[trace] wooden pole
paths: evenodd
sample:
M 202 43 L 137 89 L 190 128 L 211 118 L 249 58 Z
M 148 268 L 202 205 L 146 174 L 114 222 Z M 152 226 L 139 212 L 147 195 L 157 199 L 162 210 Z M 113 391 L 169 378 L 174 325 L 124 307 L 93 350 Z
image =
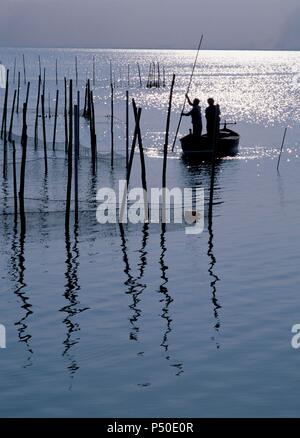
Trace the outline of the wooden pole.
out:
M 56 99 L 55 108 L 54 123 L 53 140 L 53 152 L 55 149 L 56 135 L 57 125 L 58 107 L 59 91 L 57 88 L 56 93 Z
M 20 172 L 19 198 L 20 213 L 21 233 L 23 236 L 26 232 L 26 225 L 25 208 L 24 203 L 25 181 L 26 164 L 27 146 L 27 128 L 26 115 L 27 111 L 26 104 L 25 102 L 23 105 L 23 124 L 21 144 L 22 148 L 22 154 Z
M 67 100 L 67 81 L 65 76 L 64 78 L 64 117 L 65 135 L 65 152 L 67 152 L 68 148 L 68 119 Z
M 46 79 L 46 70 L 44 67 L 43 72 L 43 94 L 45 97 L 45 93 Z
M 126 94 L 126 169 L 128 168 L 129 150 L 129 93 L 127 89 Z
M 211 172 L 210 191 L 209 204 L 208 219 L 209 223 L 212 223 L 213 208 L 214 192 L 215 172 L 216 153 L 217 145 L 217 131 L 218 117 L 217 110 L 215 113 L 214 128 L 212 140 L 212 163 Z
M 69 232 L 70 218 L 71 201 L 72 179 L 72 169 L 73 147 L 73 115 L 72 104 L 73 98 L 72 91 L 73 87 L 72 80 L 70 80 L 69 85 L 69 133 L 68 156 L 68 167 L 67 186 L 66 205 L 65 226 L 66 232 Z
M 127 70 L 127 76 L 128 88 L 130 88 L 130 66 L 128 63 Z
M 166 77 L 165 72 L 165 68 L 163 65 L 163 87 L 166 87 Z
M 77 115 L 78 120 L 77 127 L 78 133 L 77 131 L 78 146 L 77 155 L 79 160 L 80 150 L 80 92 L 78 89 L 77 94 L 77 106 L 78 110 Z
M 200 39 L 200 40 L 197 51 L 195 60 L 193 66 L 186 94 L 189 93 L 193 78 L 195 69 L 197 64 L 199 54 L 202 44 L 203 38 L 203 34 Z M 174 139 L 172 149 L 172 153 L 174 150 L 178 135 L 182 119 L 185 108 L 187 97 L 186 99 L 186 95 L 185 96 L 185 97 L 182 109 L 179 120 Z
M 1 135 L 1 139 L 6 139 L 6 135 L 7 135 L 6 131 L 7 117 L 7 111 L 8 99 L 9 81 L 9 68 L 6 73 L 6 82 L 5 93 L 3 111 L 2 118 Z
M 78 87 L 78 60 L 76 55 L 75 60 L 75 66 L 76 82 L 76 87 Z
M 51 117 L 51 99 L 50 92 L 48 92 L 48 114 L 50 120 Z
M 34 139 L 35 149 L 38 145 L 38 127 L 39 109 L 40 96 L 41 88 L 41 77 L 39 74 L 38 85 L 38 89 L 36 106 L 35 123 L 35 130 Z
M 96 82 L 95 67 L 95 56 L 93 56 L 93 86 L 95 86 Z
M 172 102 L 173 93 L 175 82 L 175 74 L 173 74 L 173 75 L 170 92 L 168 109 L 166 127 L 165 137 L 164 150 L 163 168 L 162 179 L 162 187 L 166 189 L 166 179 L 167 159 L 168 152 L 169 138 L 169 132 L 171 116 Z
M 17 91 L 16 89 L 14 90 L 13 103 L 11 113 L 10 124 L 8 137 L 8 141 L 11 142 L 12 140 L 12 134 L 13 124 L 14 114 L 16 98 Z
M 78 105 L 74 105 L 74 182 L 75 204 L 75 223 L 78 223 L 78 154 L 79 146 L 78 131 L 79 114 Z
M 26 102 L 26 112 L 28 108 L 29 95 L 30 89 L 30 82 L 27 83 L 26 99 L 25 104 Z
M 14 201 L 14 212 L 15 222 L 17 221 L 18 211 L 18 204 L 17 185 L 16 166 L 16 152 L 15 141 L 12 142 L 13 148 L 13 183 Z
M 43 94 L 41 96 L 42 118 L 43 137 L 44 153 L 44 158 L 45 174 L 49 173 L 48 172 L 47 149 L 46 133 L 45 116 L 45 98 Z
M 283 150 L 283 149 L 285 142 L 287 131 L 288 128 L 286 127 L 284 131 L 283 139 L 282 142 L 280 152 L 278 159 L 277 167 L 277 171 L 279 171 L 280 161 L 281 161 L 281 157 Z
M 139 123 L 137 134 L 139 149 L 140 154 L 141 170 L 142 186 L 144 191 L 147 192 L 146 172 L 145 163 L 144 153 L 143 148 L 140 125 Z M 134 99 L 132 99 L 133 110 L 134 112 L 135 121 L 137 121 L 138 111 L 136 104 Z
M 130 154 L 128 165 L 127 174 L 126 176 L 127 186 L 128 187 L 130 180 L 131 173 L 133 162 L 134 154 L 138 136 L 138 132 L 140 128 L 140 121 L 142 109 L 140 107 L 137 112 L 137 116 L 135 119 L 135 127 L 132 144 Z
M 111 82 L 111 167 L 113 167 L 114 161 L 114 94 L 113 85 Z
M 17 60 L 15 56 L 14 63 L 13 78 L 13 82 L 15 85 L 16 75 L 16 66 Z
M 24 84 L 25 86 L 27 81 L 26 78 L 26 67 L 25 60 L 25 56 L 23 53 L 23 68 L 24 80 Z
M 38 57 L 39 65 L 39 75 L 41 78 L 42 74 L 41 61 L 41 59 L 40 54 Z
M 18 73 L 18 78 L 17 93 L 17 105 L 16 112 L 18 115 L 19 111 L 19 105 L 20 89 L 20 70 Z
M 142 87 L 142 84 L 141 71 L 139 63 L 137 62 L 138 73 L 139 77 L 140 87 Z

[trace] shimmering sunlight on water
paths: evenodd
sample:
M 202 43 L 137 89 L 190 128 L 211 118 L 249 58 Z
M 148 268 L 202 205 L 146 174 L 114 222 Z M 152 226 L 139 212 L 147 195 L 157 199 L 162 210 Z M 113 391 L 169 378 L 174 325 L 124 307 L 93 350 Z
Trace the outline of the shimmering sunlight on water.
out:
M 145 51 L 1 49 L 0 57 L 11 73 L 10 107 L 12 98 L 14 59 L 17 55 L 17 70 L 22 70 L 22 53 L 25 53 L 27 76 L 31 83 L 29 106 L 29 144 L 26 187 L 27 231 L 24 240 L 14 226 L 12 211 L 13 205 L 11 153 L 9 149 L 7 181 L 0 175 L 1 278 L 0 321 L 7 328 L 7 350 L 1 350 L 1 416 L 299 416 L 299 353 L 290 346 L 292 325 L 299 322 L 299 217 L 300 211 L 299 132 L 299 90 L 296 78 L 300 68 L 299 52 L 202 52 L 191 94 L 200 98 L 203 110 L 208 96 L 214 96 L 220 104 L 223 119 L 237 122 L 236 130 L 241 134 L 240 153 L 217 162 L 213 219 L 201 235 L 187 236 L 182 225 L 168 225 L 165 231 L 157 225 L 127 225 L 124 236 L 116 225 L 98 225 L 95 214 L 97 189 L 104 186 L 115 187 L 125 175 L 125 89 L 142 108 L 142 131 L 146 153 L 146 168 L 149 188 L 161 185 L 162 152 L 171 73 L 177 74 L 171 128 L 172 140 L 195 53 L 191 51 Z M 95 96 L 99 161 L 97 177 L 92 177 L 89 162 L 89 127 L 81 121 L 80 224 L 67 236 L 64 231 L 64 206 L 67 169 L 64 152 L 63 93 L 60 97 L 57 151 L 49 154 L 49 173 L 44 176 L 42 148 L 32 148 L 39 54 L 44 69 L 53 113 L 55 104 L 55 59 L 58 59 L 59 89 L 63 91 L 63 76 L 74 76 L 74 57 L 78 56 L 79 82 L 82 98 L 86 76 L 91 77 L 93 55 L 96 62 Z M 208 198 L 211 165 L 183 161 L 178 143 L 168 162 L 168 187 L 203 187 Z M 158 61 L 165 67 L 167 87 L 150 90 L 139 84 L 137 61 L 140 65 L 144 86 L 151 61 Z M 114 170 L 110 169 L 110 126 L 109 63 L 111 59 L 114 71 L 116 160 Z M 275 171 L 284 126 L 289 127 L 279 174 Z M 135 160 L 131 185 L 140 185 L 139 159 Z M 15 119 L 14 134 L 20 136 L 21 120 L 21 114 Z M 51 145 L 53 118 L 47 120 L 47 134 Z M 189 120 L 183 120 L 181 135 L 189 130 Z M 22 83 L 21 98 L 23 102 L 26 90 Z M 1 106 L 5 93 L 0 89 Z M 130 82 L 126 76 L 130 64 Z

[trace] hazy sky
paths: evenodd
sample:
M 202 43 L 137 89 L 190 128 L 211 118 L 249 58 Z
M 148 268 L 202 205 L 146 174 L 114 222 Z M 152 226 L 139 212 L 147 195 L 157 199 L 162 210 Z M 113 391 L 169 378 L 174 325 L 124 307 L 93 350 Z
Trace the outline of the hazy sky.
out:
M 143 0 L 0 0 L 0 46 L 58 47 L 157 48 L 194 48 L 201 33 L 205 34 L 204 48 L 229 49 L 285 49 L 298 50 L 300 46 L 300 0 Z

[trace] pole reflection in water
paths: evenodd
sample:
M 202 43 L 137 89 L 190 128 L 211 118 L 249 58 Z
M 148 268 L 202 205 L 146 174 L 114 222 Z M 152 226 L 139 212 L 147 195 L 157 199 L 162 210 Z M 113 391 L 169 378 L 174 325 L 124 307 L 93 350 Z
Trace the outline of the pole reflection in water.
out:
M 66 316 L 63 321 L 66 327 L 66 336 L 63 342 L 63 353 L 62 355 L 67 357 L 69 361 L 68 369 L 70 373 L 70 377 L 73 378 L 79 368 L 74 352 L 70 352 L 75 346 L 79 344 L 80 340 L 79 331 L 80 333 L 80 325 L 76 320 L 76 316 L 89 308 L 79 308 L 80 302 L 78 298 L 78 294 L 81 288 L 80 288 L 78 276 L 79 262 L 80 254 L 78 244 L 78 225 L 75 223 L 74 230 L 74 242 L 72 247 L 70 234 L 66 232 L 65 237 L 66 258 L 65 262 L 66 266 L 65 276 L 66 280 L 64 296 L 68 304 L 59 310 L 67 315 Z
M 28 352 L 27 364 L 23 367 L 31 366 L 32 364 L 31 360 L 33 352 L 33 350 L 30 344 L 30 341 L 32 337 L 28 331 L 28 318 L 33 314 L 32 307 L 29 301 L 29 298 L 26 293 L 26 289 L 27 285 L 25 281 L 25 234 L 20 233 L 19 241 L 19 245 L 16 244 L 17 229 L 15 226 L 13 236 L 12 251 L 13 251 L 11 260 L 12 262 L 12 267 L 17 267 L 17 278 L 15 294 L 18 298 L 21 304 L 21 308 L 24 312 L 24 316 L 14 324 L 17 328 L 18 332 L 19 341 L 24 343 Z
M 163 298 L 159 301 L 163 304 L 161 316 L 166 322 L 166 328 L 163 334 L 162 341 L 160 345 L 164 350 L 166 354 L 166 359 L 170 361 L 169 346 L 169 341 L 168 337 L 172 330 L 172 325 L 171 327 L 172 319 L 169 313 L 170 309 L 168 308 L 173 301 L 173 299 L 169 293 L 167 285 L 169 281 L 167 274 L 168 270 L 168 267 L 165 262 L 165 257 L 167 249 L 166 244 L 166 228 L 164 223 L 162 226 L 160 237 L 160 249 L 161 249 L 159 261 L 161 274 L 161 283 L 159 289 L 159 293 L 163 294 Z M 170 365 L 177 369 L 176 376 L 178 376 L 184 372 L 182 363 L 177 363 Z
M 129 306 L 133 313 L 129 320 L 132 327 L 132 329 L 129 335 L 129 339 L 137 341 L 138 339 L 139 328 L 138 321 L 141 315 L 142 311 L 138 306 L 140 300 L 140 296 L 146 287 L 146 285 L 139 282 L 143 277 L 147 263 L 147 253 L 146 248 L 147 242 L 149 235 L 149 224 L 145 223 L 142 230 L 143 236 L 141 249 L 139 250 L 140 256 L 139 270 L 139 274 L 136 278 L 132 275 L 127 250 L 127 243 L 124 230 L 123 224 L 120 223 L 119 225 L 121 241 L 121 247 L 123 255 L 124 266 L 124 272 L 127 278 L 124 284 L 127 288 L 126 293 L 132 296 L 132 302 Z
M 218 301 L 217 296 L 217 288 L 216 286 L 220 279 L 215 273 L 214 268 L 216 264 L 216 259 L 213 251 L 214 247 L 213 240 L 214 236 L 213 231 L 213 193 L 215 181 L 215 174 L 212 170 L 211 180 L 209 208 L 208 219 L 208 232 L 209 236 L 208 241 L 208 249 L 207 254 L 210 259 L 209 267 L 208 272 L 211 278 L 211 282 L 210 285 L 212 293 L 211 300 L 213 304 L 213 309 L 215 321 L 215 325 L 214 328 L 217 336 L 219 335 L 220 325 L 219 312 L 218 312 L 221 307 Z M 215 340 L 217 348 L 221 348 L 220 347 L 219 341 L 214 337 L 211 339 Z M 213 162 L 213 167 L 215 165 Z

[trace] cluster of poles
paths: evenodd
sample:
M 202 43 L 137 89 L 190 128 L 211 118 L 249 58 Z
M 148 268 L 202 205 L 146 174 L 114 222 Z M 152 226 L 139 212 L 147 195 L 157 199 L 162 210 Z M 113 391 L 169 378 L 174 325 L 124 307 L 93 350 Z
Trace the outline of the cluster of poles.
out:
M 93 176 L 97 171 L 97 141 L 93 90 L 91 84 L 91 80 L 87 79 L 85 86 L 84 106 L 81 112 L 80 107 L 80 94 L 78 90 L 74 98 L 73 79 L 68 80 L 64 77 L 64 119 L 65 151 L 67 159 L 67 176 L 65 222 L 66 231 L 69 231 L 71 212 L 71 195 L 74 190 L 74 200 L 75 222 L 77 222 L 79 217 L 78 198 L 79 181 L 78 168 L 78 162 L 80 158 L 80 120 L 81 116 L 89 122 L 90 130 L 91 154 L 91 165 Z M 27 124 L 30 84 L 27 80 L 25 58 L 23 55 L 23 63 L 24 83 L 27 87 L 25 101 L 22 108 L 21 160 L 19 179 L 19 186 L 17 186 L 16 143 L 13 134 L 14 115 L 19 113 L 20 99 L 20 71 L 18 75 L 17 85 L 14 91 L 10 116 L 8 106 L 10 85 L 9 80 L 10 70 L 6 71 L 6 83 L 1 130 L 1 138 L 3 142 L 3 177 L 7 179 L 7 168 L 8 146 L 12 145 L 13 163 L 14 216 L 16 221 L 20 217 L 21 232 L 25 235 L 26 227 L 25 202 L 25 182 L 27 149 L 28 143 Z M 34 149 L 39 147 L 39 126 L 41 122 L 44 169 L 45 175 L 48 175 L 48 148 L 46 124 L 46 117 L 54 118 L 53 127 L 52 150 L 55 152 L 60 90 L 56 90 L 55 108 L 53 116 L 51 113 L 50 102 L 47 116 L 45 101 L 46 91 L 45 87 L 46 79 L 45 68 L 42 75 L 41 61 L 39 57 L 39 72 L 34 122 Z M 136 147 L 138 145 L 141 169 L 142 188 L 147 192 L 147 185 L 145 159 L 142 137 L 140 125 L 142 110 L 136 103 L 135 99 L 131 99 L 135 125 L 130 148 L 129 121 L 129 112 L 130 104 L 129 91 L 126 90 L 126 139 L 125 143 L 126 157 L 126 178 L 128 187 L 130 179 Z M 164 155 L 162 177 L 162 186 L 166 188 L 166 172 L 172 99 L 175 81 L 175 74 L 173 76 L 170 93 L 164 148 Z M 111 95 L 111 167 L 114 167 L 114 85 L 112 81 L 110 85 Z M 152 83 L 157 82 L 156 86 L 161 86 L 159 75 L 154 73 L 155 67 L 159 70 L 159 66 L 153 64 L 150 79 Z M 78 71 L 76 58 L 75 83 L 78 84 Z M 56 82 L 58 85 L 57 62 L 56 62 Z M 16 66 L 15 62 L 14 71 L 14 81 L 15 83 Z

